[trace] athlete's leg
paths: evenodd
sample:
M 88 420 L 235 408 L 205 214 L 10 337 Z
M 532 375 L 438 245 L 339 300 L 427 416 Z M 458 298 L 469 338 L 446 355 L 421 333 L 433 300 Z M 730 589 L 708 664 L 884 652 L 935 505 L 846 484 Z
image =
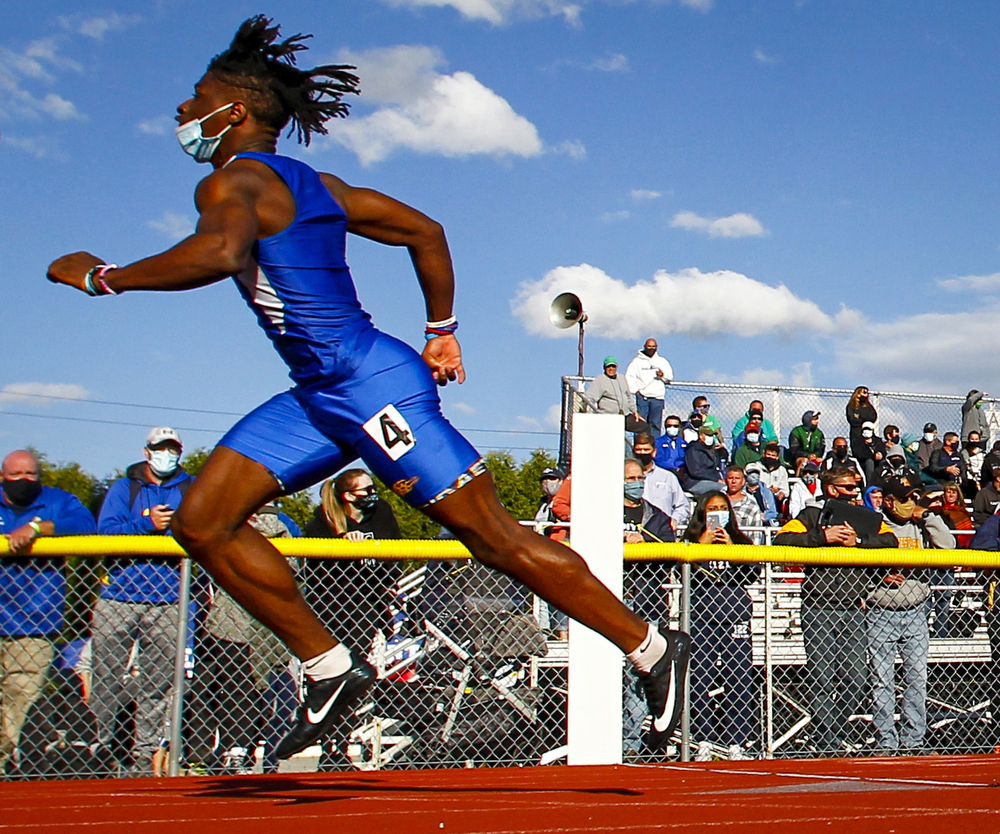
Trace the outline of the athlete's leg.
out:
M 479 561 L 519 580 L 535 593 L 573 618 L 608 638 L 626 653 L 635 650 L 647 636 L 647 623 L 623 605 L 591 572 L 584 561 L 570 548 L 539 535 L 517 523 L 502 506 L 496 494 L 491 474 L 476 477 L 453 493 L 421 509 L 430 517 L 442 524 L 464 543 Z
M 304 600 L 287 561 L 265 538 L 246 523 L 247 519 L 266 502 L 279 496 L 283 491 L 272 474 L 262 465 L 225 446 L 219 446 L 214 449 L 173 517 L 172 528 L 175 537 L 188 553 L 206 569 L 213 579 L 255 618 L 270 629 L 301 659 L 313 658 L 338 644 Z

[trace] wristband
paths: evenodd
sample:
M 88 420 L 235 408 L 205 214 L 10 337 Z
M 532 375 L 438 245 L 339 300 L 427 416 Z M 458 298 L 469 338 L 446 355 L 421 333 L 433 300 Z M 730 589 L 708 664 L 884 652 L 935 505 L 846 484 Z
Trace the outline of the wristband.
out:
M 106 295 L 118 295 L 116 291 L 109 287 L 107 283 L 103 280 L 104 276 L 110 271 L 119 267 L 115 264 L 100 264 L 91 268 L 85 275 L 83 288 L 86 293 L 91 296 Z
M 429 341 L 440 336 L 448 335 L 452 335 L 458 330 L 458 323 L 456 315 L 452 315 L 446 319 L 439 321 L 426 323 L 425 332 L 425 339 Z
M 32 519 L 27 525 L 35 532 L 36 536 L 41 536 L 41 527 L 39 521 L 36 519 Z

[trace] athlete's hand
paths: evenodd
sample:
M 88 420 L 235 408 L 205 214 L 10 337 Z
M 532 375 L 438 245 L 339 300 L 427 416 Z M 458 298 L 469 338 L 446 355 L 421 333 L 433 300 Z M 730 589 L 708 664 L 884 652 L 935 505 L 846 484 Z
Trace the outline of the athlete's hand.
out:
M 53 282 L 70 286 L 84 292 L 84 280 L 88 271 L 92 268 L 105 262 L 87 252 L 77 252 L 72 254 L 62 256 L 56 260 L 48 267 L 47 274 L 48 279 Z
M 439 386 L 444 386 L 450 381 L 456 381 L 461 384 L 466 379 L 461 357 L 461 349 L 456 337 L 452 335 L 444 335 L 432 339 L 427 342 L 422 354 L 424 360 L 431 369 L 433 377 Z

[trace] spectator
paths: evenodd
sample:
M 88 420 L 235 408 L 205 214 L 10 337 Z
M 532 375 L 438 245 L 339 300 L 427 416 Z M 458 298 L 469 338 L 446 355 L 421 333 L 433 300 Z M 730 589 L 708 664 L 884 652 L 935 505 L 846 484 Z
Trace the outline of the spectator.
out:
M 962 418 L 961 427 L 961 440 L 968 440 L 970 432 L 976 431 L 980 437 L 988 437 L 990 432 L 988 420 L 983 410 L 984 397 L 989 396 L 984 392 L 973 389 L 968 393 L 966 400 L 961 409 Z
M 629 391 L 635 395 L 637 417 L 649 424 L 650 431 L 655 437 L 660 435 L 664 405 L 665 387 L 673 379 L 673 373 L 670 363 L 657 353 L 657 341 L 650 337 L 626 369 L 625 379 Z
M 901 445 L 904 451 L 906 463 L 909 468 L 918 473 L 918 480 L 927 483 L 933 483 L 933 479 L 926 475 L 922 474 L 923 465 L 917 453 L 920 447 L 921 438 L 916 435 L 909 433 L 903 433 L 900 446 Z
M 708 400 L 705 396 L 701 395 L 696 397 L 692 401 L 692 406 L 693 410 L 692 417 L 696 414 L 700 415 L 702 424 L 714 429 L 718 434 L 720 444 L 722 441 L 722 434 L 721 425 L 718 419 L 710 413 L 711 406 Z
M 558 521 L 552 510 L 553 499 L 565 480 L 565 474 L 561 469 L 552 467 L 545 467 L 540 474 L 540 485 L 542 496 L 534 518 L 535 526 L 535 531 L 542 535 L 550 535 L 553 531 L 552 525 Z
M 695 761 L 711 761 L 713 740 L 725 749 L 730 760 L 748 760 L 747 746 L 756 736 L 757 696 L 752 654 L 751 624 L 752 602 L 747 589 L 759 579 L 758 564 L 713 560 L 691 565 L 691 632 L 693 641 L 690 671 L 691 738 L 700 740 Z M 684 537 L 686 541 L 704 544 L 749 545 L 752 541 L 741 531 L 736 512 L 725 495 L 711 492 L 699 497 Z M 723 723 L 718 727 L 711 694 L 719 683 L 723 689 L 721 711 Z
M 592 409 L 598 413 L 626 415 L 627 431 L 647 431 L 644 423 L 640 425 L 635 396 L 627 387 L 625 379 L 617 374 L 618 363 L 615 357 L 609 356 L 604 359 L 603 367 L 604 373 L 593 380 L 586 389 L 585 400 Z
M 113 751 L 120 764 L 134 775 L 152 775 L 152 762 L 168 720 L 178 628 L 179 569 L 177 560 L 167 557 L 107 559 L 107 577 L 92 615 L 93 655 L 93 706 L 101 743 Z M 129 466 L 124 477 L 111 484 L 98 517 L 98 532 L 103 535 L 169 535 L 170 520 L 193 480 L 180 466 L 182 443 L 178 432 L 164 425 L 150 430 L 143 450 L 144 460 Z M 134 730 L 123 751 L 112 745 L 134 700 Z
M 891 753 L 901 750 L 913 752 L 922 749 L 926 732 L 926 691 L 929 642 L 927 600 L 931 592 L 926 570 L 894 566 L 876 571 L 873 585 L 866 598 L 865 620 L 873 687 L 873 721 L 878 749 Z M 919 505 L 920 490 L 900 479 L 890 479 L 885 486 L 885 523 L 896 537 L 900 548 L 934 548 L 955 549 L 955 539 L 940 516 Z M 895 721 L 895 658 L 898 650 L 902 664 L 903 688 L 899 727 Z
M 866 478 L 858 459 L 851 455 L 847 439 L 843 437 L 836 437 L 833 442 L 831 451 L 824 459 L 820 467 L 821 471 L 829 470 L 835 466 L 846 467 L 855 471 L 860 485 L 872 482 L 872 478 Z
M 972 484 L 972 490 L 977 489 L 981 479 L 982 468 L 986 458 L 985 445 L 979 432 L 973 429 L 969 433 L 962 452 L 962 457 L 965 462 L 968 477 Z
M 993 470 L 1000 466 L 1000 440 L 994 442 L 989 453 L 985 457 L 980 472 L 979 481 L 980 487 L 984 486 L 991 482 L 993 478 Z
M 651 434 L 636 434 L 633 450 L 635 457 L 643 467 L 645 482 L 643 498 L 670 518 L 672 529 L 676 531 L 681 526 L 686 524 L 690 515 L 690 504 L 676 476 L 671 472 L 656 465 L 653 456 L 654 446 Z
M 743 468 L 732 464 L 726 470 L 726 496 L 729 501 L 730 507 L 741 529 L 758 528 L 763 526 L 763 516 L 757 501 L 745 491 L 746 477 Z M 758 531 L 748 534 L 754 544 L 759 545 L 763 544 L 763 533 Z
M 646 477 L 643 471 L 641 462 L 632 458 L 625 460 L 624 473 L 624 543 L 659 542 L 675 541 L 674 528 L 670 517 L 643 498 Z
M 811 461 L 803 465 L 800 480 L 792 486 L 789 501 L 789 516 L 794 520 L 805 507 L 818 506 L 824 499 L 824 493 L 819 481 L 820 470 L 817 464 Z
M 688 441 L 683 437 L 681 419 L 676 415 L 668 415 L 665 420 L 665 428 L 663 434 L 655 440 L 656 449 L 655 462 L 658 467 L 674 472 L 676 476 L 684 465 L 685 448 Z
M 920 462 L 919 470 L 923 472 L 930 463 L 930 459 L 933 452 L 942 448 L 943 444 L 938 438 L 938 432 L 936 424 L 930 422 L 924 425 L 924 434 L 917 444 L 916 454 Z
M 865 482 L 872 483 L 876 467 L 884 460 L 886 449 L 881 439 L 875 436 L 875 428 L 874 423 L 866 421 L 861 427 L 860 434 L 851 441 L 851 451 L 861 466 Z
M 757 503 L 762 515 L 765 526 L 778 526 L 778 509 L 773 493 L 763 482 L 763 477 L 766 470 L 761 462 L 747 464 L 744 470 L 746 481 L 745 490 Z
M 884 500 L 884 493 L 881 485 L 874 485 L 868 487 L 865 491 L 863 501 L 863 505 L 869 509 L 879 513 L 881 516 Z
M 992 480 L 978 492 L 973 502 L 973 521 L 976 526 L 982 526 L 991 516 L 995 514 L 1000 503 L 1000 464 L 992 469 Z
M 963 485 L 968 479 L 968 474 L 965 462 L 959 449 L 959 436 L 953 432 L 947 432 L 944 436 L 942 447 L 932 452 L 928 464 L 925 468 L 926 473 L 940 483 L 951 482 Z
M 698 439 L 688 444 L 685 451 L 685 468 L 688 480 L 683 485 L 687 492 L 697 495 L 712 491 L 722 491 L 724 487 L 723 467 L 725 450 L 718 442 L 719 436 L 715 429 L 702 424 Z
M 764 407 L 762 401 L 756 399 L 750 403 L 746 414 L 737 421 L 732 431 L 733 453 L 742 445 L 743 440 L 741 436 L 750 422 L 755 422 L 760 426 L 761 443 L 777 442 L 779 438 L 772 423 L 764 417 Z
M 761 463 L 764 468 L 762 475 L 762 483 L 770 489 L 779 508 L 783 507 L 789 496 L 790 490 L 788 472 L 781 462 L 781 454 L 779 445 L 775 442 L 770 442 L 764 449 Z
M 862 460 L 862 455 L 858 454 L 858 442 L 861 438 L 865 422 L 870 422 L 874 428 L 878 418 L 877 412 L 870 400 L 868 387 L 859 386 L 854 391 L 845 409 L 847 421 L 849 425 L 849 437 L 852 450 L 856 457 Z
M 759 423 L 752 421 L 746 424 L 746 431 L 741 433 L 742 443 L 734 451 L 734 461 L 736 465 L 743 466 L 761 460 L 763 453 L 762 431 Z
M 883 431 L 884 444 L 887 448 L 892 445 L 896 445 L 900 444 L 900 430 L 897 426 L 890 424 L 885 427 Z
M 93 516 L 74 495 L 60 489 L 42 486 L 39 462 L 34 454 L 24 449 L 8 453 L 0 467 L 0 533 L 7 541 L 9 553 L 0 559 L 0 748 L 0 777 L 5 771 L 12 775 L 17 763 L 16 756 L 21 733 L 29 709 L 40 697 L 55 655 L 54 639 L 63 630 L 67 583 L 62 559 L 34 558 L 30 555 L 35 541 L 40 537 L 93 534 L 96 529 Z
M 885 460 L 875 470 L 874 483 L 881 485 L 888 479 L 894 477 L 902 478 L 914 484 L 918 484 L 922 482 L 920 474 L 908 464 L 906 454 L 902 446 L 896 445 L 887 447 Z
M 806 411 L 802 416 L 801 424 L 792 429 L 789 437 L 788 458 L 793 467 L 796 475 L 800 474 L 804 463 L 808 460 L 813 459 L 819 461 L 823 458 L 825 451 L 825 439 L 823 433 L 818 427 L 820 412 Z
M 847 740 L 848 718 L 857 711 L 865 696 L 867 682 L 864 609 L 863 603 L 868 591 L 868 571 L 861 567 L 833 565 L 807 565 L 802 586 L 801 622 L 806 656 L 805 689 L 812 728 L 812 746 L 819 753 L 843 754 Z M 803 547 L 888 548 L 897 546 L 896 538 L 883 523 L 877 534 L 859 535 L 849 524 L 823 526 L 820 521 L 824 503 L 829 500 L 851 500 L 859 490 L 852 470 L 835 468 L 822 473 L 822 501 L 805 509 L 782 527 L 774 540 L 774 545 Z
M 951 483 L 945 483 L 943 489 L 943 503 L 941 512 L 948 527 L 954 531 L 974 530 L 974 525 L 972 517 L 966 508 L 961 492 L 957 484 Z M 957 547 L 962 548 L 969 548 L 972 535 L 956 535 Z

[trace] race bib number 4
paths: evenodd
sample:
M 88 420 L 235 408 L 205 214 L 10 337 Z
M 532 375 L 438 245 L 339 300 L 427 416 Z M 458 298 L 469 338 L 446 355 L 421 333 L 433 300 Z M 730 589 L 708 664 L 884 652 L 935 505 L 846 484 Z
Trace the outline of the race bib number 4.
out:
M 415 446 L 415 438 L 412 431 L 406 421 L 396 408 L 390 404 L 385 407 L 368 420 L 363 426 L 364 431 L 380 446 L 390 459 L 395 461 Z

